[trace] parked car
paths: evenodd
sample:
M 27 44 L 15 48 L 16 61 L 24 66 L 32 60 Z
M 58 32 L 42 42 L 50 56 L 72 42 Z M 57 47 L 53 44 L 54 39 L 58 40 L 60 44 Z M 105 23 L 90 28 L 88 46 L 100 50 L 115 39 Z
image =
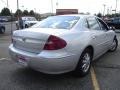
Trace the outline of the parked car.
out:
M 16 23 L 16 27 L 19 28 L 20 26 L 21 29 L 30 27 L 31 26 L 37 23 L 38 22 L 35 17 L 31 17 L 25 16 L 27 17 L 22 17 L 19 19 L 19 23 L 17 20 Z
M 120 29 L 120 17 L 115 17 L 117 18 L 112 18 L 105 22 L 110 26 L 115 27 L 115 29 Z
M 9 45 L 9 50 L 12 60 L 13 60 L 24 66 L 28 66 L 34 69 L 44 73 L 53 74 L 58 74 L 73 71 L 75 75 L 84 76 L 90 71 L 91 63 L 94 59 L 95 60 L 102 55 L 108 51 L 112 51 L 112 52 L 116 50 L 118 45 L 118 41 L 116 35 L 114 31 L 109 29 L 109 27 L 99 18 L 95 16 L 85 15 L 61 15 L 59 16 L 52 16 L 36 24 L 30 28 L 22 30 L 16 31 L 14 31 L 12 38 L 12 42 L 10 46 Z
M 5 33 L 5 25 L 1 23 L 0 24 L 0 33 L 3 34 Z
M 11 17 L 9 16 L 0 16 L 0 22 L 8 22 Z

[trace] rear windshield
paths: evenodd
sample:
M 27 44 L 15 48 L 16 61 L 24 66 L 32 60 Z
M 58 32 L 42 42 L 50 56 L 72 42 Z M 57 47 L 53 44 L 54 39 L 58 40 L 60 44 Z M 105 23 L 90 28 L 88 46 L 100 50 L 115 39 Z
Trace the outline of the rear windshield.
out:
M 50 17 L 47 17 L 49 18 L 45 19 L 38 23 L 31 27 L 36 28 L 48 28 L 61 29 L 70 29 L 76 24 L 80 17 L 76 16 L 54 16 Z

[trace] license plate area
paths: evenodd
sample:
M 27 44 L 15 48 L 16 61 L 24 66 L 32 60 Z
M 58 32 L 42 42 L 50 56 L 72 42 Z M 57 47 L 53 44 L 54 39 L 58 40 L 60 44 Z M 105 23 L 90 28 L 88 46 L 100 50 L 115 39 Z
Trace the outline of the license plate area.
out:
M 29 65 L 27 63 L 27 58 L 26 58 L 23 56 L 17 55 L 17 57 L 18 63 L 24 66 L 25 66 Z

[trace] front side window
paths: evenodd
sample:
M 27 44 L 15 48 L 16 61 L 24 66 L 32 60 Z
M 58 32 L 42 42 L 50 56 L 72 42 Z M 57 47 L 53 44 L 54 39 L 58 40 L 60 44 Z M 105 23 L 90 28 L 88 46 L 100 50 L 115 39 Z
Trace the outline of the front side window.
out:
M 75 16 L 53 16 L 51 17 L 47 17 L 49 18 L 45 19 L 39 23 L 31 27 L 36 28 L 48 28 L 61 29 L 70 29 L 76 24 L 79 19 L 79 17 Z
M 88 22 L 85 18 L 83 25 L 84 24 L 85 27 L 88 28 L 89 28 Z
M 93 17 L 91 17 L 87 19 L 89 26 L 90 29 L 93 30 L 100 30 L 100 28 L 99 24 L 95 18 Z

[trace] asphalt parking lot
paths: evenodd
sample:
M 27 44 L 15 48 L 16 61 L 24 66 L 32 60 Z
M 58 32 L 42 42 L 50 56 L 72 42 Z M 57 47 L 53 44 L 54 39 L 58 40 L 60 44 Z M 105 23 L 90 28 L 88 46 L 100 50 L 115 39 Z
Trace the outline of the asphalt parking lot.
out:
M 6 24 L 6 31 L 5 35 L 0 35 L 0 76 L 0 90 L 120 90 L 120 49 L 120 33 L 117 33 L 117 36 L 119 41 L 119 45 L 117 51 L 110 53 L 112 52 L 108 52 L 102 56 L 97 60 L 93 62 L 93 68 L 92 68 L 90 73 L 85 77 L 80 78 L 72 76 L 71 73 L 68 73 L 60 75 L 46 75 L 28 68 L 24 68 L 18 65 L 11 60 L 8 53 L 8 47 L 11 41 L 11 32 L 10 27 L 11 29 L 11 24 Z M 16 29 L 15 24 L 14 22 L 12 25 L 12 30 L 14 30 Z

